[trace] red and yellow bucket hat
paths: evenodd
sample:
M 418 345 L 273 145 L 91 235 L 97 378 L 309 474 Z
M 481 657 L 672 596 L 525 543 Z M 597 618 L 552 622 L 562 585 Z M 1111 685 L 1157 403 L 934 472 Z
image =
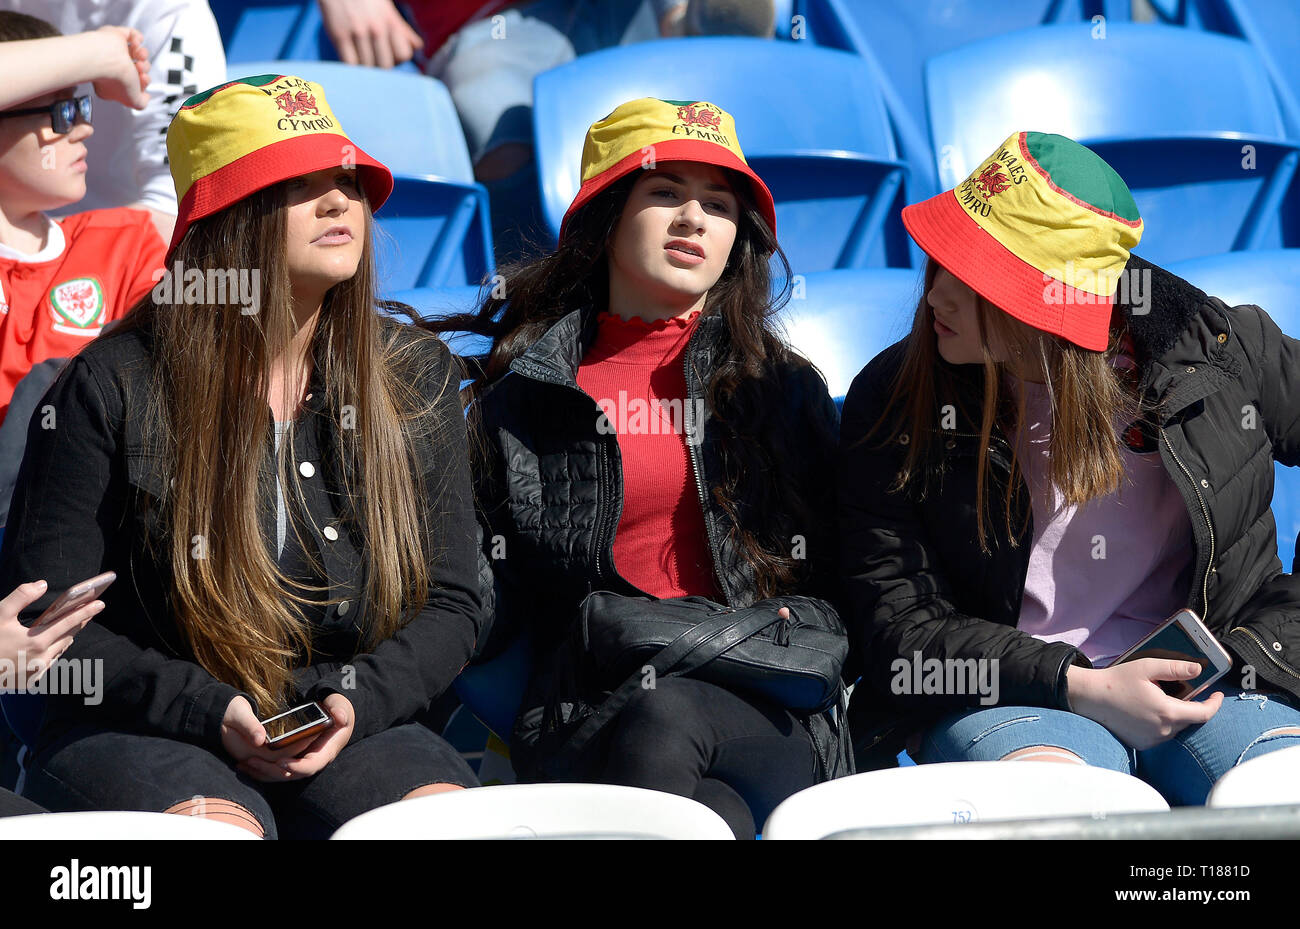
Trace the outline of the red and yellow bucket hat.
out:
M 957 187 L 902 210 L 905 229 L 928 255 L 990 302 L 1025 323 L 1091 350 L 1106 350 L 1114 295 L 1132 249 L 1139 243 L 1144 227 L 1131 193 L 1117 173 L 1093 151 L 1065 136 L 1023 131 L 1011 135 Z
M 234 80 L 191 97 L 180 107 L 167 132 L 167 151 L 178 200 L 178 213 L 169 251 L 175 248 L 192 222 L 217 212 L 256 191 L 276 183 L 329 167 L 355 167 L 372 210 L 377 210 L 393 190 L 392 172 L 362 150 L 344 134 L 319 85 L 290 75 L 261 75 Z
M 624 103 L 589 128 L 584 144 L 581 162 L 581 186 L 563 219 L 560 236 L 562 242 L 569 218 L 599 193 L 621 178 L 643 165 L 673 161 L 689 161 L 713 165 L 737 171 L 749 179 L 758 208 L 774 236 L 776 229 L 775 211 L 771 191 L 746 162 L 738 141 L 733 117 L 715 104 L 702 101 L 678 101 L 644 98 Z

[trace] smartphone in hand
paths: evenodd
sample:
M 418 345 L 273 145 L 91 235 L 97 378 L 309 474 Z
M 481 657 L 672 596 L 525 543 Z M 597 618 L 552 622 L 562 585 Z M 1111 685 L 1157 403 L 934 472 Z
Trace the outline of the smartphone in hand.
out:
M 1148 635 L 1112 662 L 1111 666 L 1141 658 L 1161 658 L 1193 662 L 1201 666 L 1202 671 L 1195 679 L 1160 682 L 1160 686 L 1170 695 L 1180 699 L 1189 700 L 1197 696 L 1231 669 L 1231 658 L 1192 610 L 1184 609 L 1177 612 Z
M 57 597 L 43 613 L 27 625 L 33 627 L 56 621 L 64 617 L 98 598 L 102 593 L 116 578 L 115 572 L 109 571 L 81 582 L 69 588 Z
M 332 727 L 334 718 L 317 702 L 309 702 L 267 719 L 260 721 L 269 736 L 265 748 L 275 750 L 304 741 Z

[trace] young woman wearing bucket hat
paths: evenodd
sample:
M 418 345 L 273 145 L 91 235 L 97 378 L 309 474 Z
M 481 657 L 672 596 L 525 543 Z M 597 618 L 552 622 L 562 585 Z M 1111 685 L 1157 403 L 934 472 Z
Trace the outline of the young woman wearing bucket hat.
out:
M 1270 505 L 1274 460 L 1300 465 L 1300 348 L 1257 306 L 1230 307 L 1133 254 L 1143 224 L 1123 180 L 1092 151 L 1060 135 L 1014 133 L 958 187 L 904 210 L 904 223 L 929 258 L 912 332 L 871 362 L 854 382 L 844 404 L 838 487 L 846 623 L 864 671 L 850 710 L 862 764 L 885 759 L 909 736 L 921 762 L 1028 758 L 1098 765 L 1142 776 L 1175 804 L 1201 804 L 1217 778 L 1234 764 L 1300 741 L 1300 585 L 1279 564 Z M 1159 685 L 1199 674 L 1196 664 L 1150 658 L 1107 665 L 1184 606 L 1197 612 L 1233 658 L 1233 669 L 1210 691 L 1191 701 L 1176 700 Z M 940 686 L 915 686 L 944 661 L 977 671 Z
M 625 103 L 591 126 L 584 144 L 581 187 L 565 218 L 557 252 L 505 273 L 504 291 L 488 298 L 478 313 L 439 321 L 439 330 L 476 330 L 494 340 L 472 391 L 486 449 L 476 476 L 498 583 L 493 638 L 527 629 L 536 658 L 511 745 L 515 769 L 525 780 L 549 777 L 542 761 L 562 737 L 543 708 L 567 684 L 585 692 L 600 688 L 582 671 L 577 681 L 555 681 L 555 652 L 578 616 L 580 603 L 593 589 L 664 598 L 698 595 L 738 608 L 783 594 L 797 605 L 825 595 L 834 569 L 829 507 L 837 415 L 822 377 L 775 335 L 768 260 L 779 252 L 771 194 L 742 156 L 732 116 L 709 102 L 646 99 Z M 825 714 L 803 714 L 699 679 L 663 678 L 639 692 L 584 756 L 582 779 L 659 789 L 697 798 L 721 813 L 739 836 L 751 836 L 781 799 L 838 769 L 823 758 L 836 737 Z
M 100 615 L 63 654 L 103 667 L 98 693 L 50 695 L 29 762 L 24 794 L 54 810 L 98 808 L 167 811 L 234 821 L 262 835 L 326 837 L 343 821 L 382 804 L 477 781 L 458 753 L 413 718 L 444 690 L 470 657 L 481 613 L 474 517 L 458 368 L 438 339 L 375 313 L 371 214 L 392 191 L 392 175 L 345 136 L 318 85 L 292 76 L 264 75 L 230 82 L 186 100 L 169 129 L 168 148 L 180 206 L 164 277 L 118 326 L 91 344 L 63 371 L 42 402 L 54 429 L 33 421 L 5 540 L 3 578 L 46 577 L 49 590 L 21 612 L 35 618 L 63 588 L 104 571 L 117 572 Z M 333 726 L 307 742 L 272 750 L 260 721 L 310 700 L 325 707 Z

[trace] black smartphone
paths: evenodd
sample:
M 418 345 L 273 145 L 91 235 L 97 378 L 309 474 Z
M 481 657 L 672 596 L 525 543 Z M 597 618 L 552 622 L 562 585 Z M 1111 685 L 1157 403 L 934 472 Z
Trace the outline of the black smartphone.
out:
M 1176 613 L 1113 662 L 1112 666 L 1128 661 L 1149 657 L 1189 661 L 1201 665 L 1202 671 L 1196 678 L 1189 680 L 1160 682 L 1163 690 L 1176 698 L 1188 700 L 1198 695 L 1231 669 L 1231 658 L 1191 609 L 1184 609 Z
M 309 702 L 267 719 L 261 722 L 268 735 L 267 749 L 279 749 L 303 741 L 324 731 L 333 725 L 333 719 L 321 705 L 315 702 Z

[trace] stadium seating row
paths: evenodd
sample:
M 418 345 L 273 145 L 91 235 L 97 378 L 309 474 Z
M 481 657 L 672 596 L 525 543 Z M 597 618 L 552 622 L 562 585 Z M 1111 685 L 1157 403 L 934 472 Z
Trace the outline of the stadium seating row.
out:
M 809 0 L 792 8 L 805 22 L 805 42 L 725 38 L 666 40 L 608 49 L 540 74 L 535 84 L 534 127 L 542 212 L 553 236 L 577 187 L 581 140 L 587 126 L 625 100 L 641 96 L 721 100 L 736 117 L 750 159 L 775 193 L 782 242 L 796 271 L 918 265 L 920 255 L 901 229 L 900 207 L 958 183 L 993 146 L 1019 127 L 1062 133 L 1096 148 L 1126 179 L 1147 222 L 1142 254 L 1161 264 L 1230 251 L 1300 247 L 1300 127 L 1288 71 L 1300 54 L 1283 55 L 1271 24 L 1287 25 L 1285 3 L 1199 0 L 1193 28 L 1128 23 L 1125 2 L 1024 0 L 999 6 L 998 17 L 970 15 L 981 5 L 945 2 L 853 4 L 838 0 Z M 219 20 L 230 29 L 232 71 L 289 70 L 325 83 L 348 130 L 405 180 L 383 216 L 394 237 L 388 280 L 393 289 L 473 283 L 492 265 L 485 190 L 474 184 L 454 107 L 441 84 L 419 75 L 340 66 L 330 61 L 250 60 L 241 56 L 275 29 L 249 25 L 300 6 L 296 29 L 309 29 L 314 4 L 261 4 L 217 4 Z M 300 36 L 279 46 L 295 55 L 312 52 Z M 400 118 L 376 101 L 401 101 Z
M 889 827 L 1010 822 L 1023 825 L 1073 817 L 1118 817 L 1149 823 L 1173 815 L 1164 799 L 1141 779 L 1101 768 L 994 761 L 938 764 L 865 773 L 835 780 L 798 792 L 776 807 L 762 828 L 765 839 L 817 839 L 852 833 L 859 838 Z M 688 798 L 639 788 L 584 784 L 498 785 L 425 797 L 380 807 L 343 824 L 332 837 L 339 840 L 497 838 L 663 838 L 729 840 L 735 837 L 725 821 L 706 806 Z M 0 839 L 81 839 L 129 834 L 138 839 L 253 839 L 253 834 L 234 826 L 205 819 L 153 813 L 94 812 L 32 815 L 0 819 Z M 1229 810 L 1284 806 L 1294 813 L 1300 798 L 1300 748 L 1291 748 L 1250 760 L 1227 774 L 1213 790 L 1206 806 L 1225 823 L 1233 822 Z

